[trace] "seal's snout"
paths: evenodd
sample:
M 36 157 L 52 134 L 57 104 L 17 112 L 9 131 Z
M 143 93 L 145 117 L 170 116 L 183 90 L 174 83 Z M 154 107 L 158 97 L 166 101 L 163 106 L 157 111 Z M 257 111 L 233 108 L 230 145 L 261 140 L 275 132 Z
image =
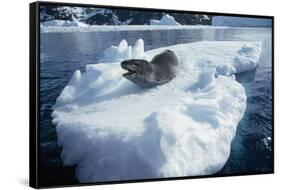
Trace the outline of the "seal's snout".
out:
M 134 70 L 138 69 L 136 67 L 135 61 L 133 60 L 124 60 L 126 61 L 122 61 L 121 64 L 121 68 L 124 69 L 128 70 L 129 69 Z
M 137 72 L 136 68 L 132 61 L 130 60 L 124 60 L 126 61 L 122 61 L 121 64 L 121 68 L 125 70 L 127 70 L 127 72 L 122 75 L 127 78 L 130 76 L 130 77 L 134 76 Z

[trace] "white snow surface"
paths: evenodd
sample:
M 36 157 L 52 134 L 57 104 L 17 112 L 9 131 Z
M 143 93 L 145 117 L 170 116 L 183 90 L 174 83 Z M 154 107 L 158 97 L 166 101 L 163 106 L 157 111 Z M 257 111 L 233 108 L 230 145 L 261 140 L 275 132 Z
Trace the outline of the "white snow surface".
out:
M 150 25 L 182 25 L 180 24 L 178 22 L 177 23 L 173 16 L 171 16 L 167 14 L 163 16 L 160 20 L 156 20 L 152 19 L 150 21 Z
M 213 17 L 212 18 L 212 25 L 215 26 L 221 26 L 240 27 L 271 27 L 272 25 L 271 19 L 261 18 L 256 18 L 242 17 L 224 16 L 215 16 Z
M 112 46 L 105 51 L 100 63 L 87 65 L 85 72 L 75 71 L 68 84 L 57 99 L 52 115 L 56 128 L 59 144 L 64 148 L 61 155 L 64 165 L 76 165 L 76 176 L 80 182 L 107 181 L 168 177 L 188 176 L 213 174 L 221 169 L 227 161 L 230 153 L 231 143 L 235 135 L 237 126 L 244 114 L 246 106 L 246 96 L 244 87 L 235 80 L 233 73 L 242 72 L 251 69 L 257 65 L 261 51 L 261 44 L 257 42 L 207 41 L 185 44 L 180 44 L 144 52 L 144 43 L 141 38 L 132 46 L 128 46 L 126 40 L 122 40 L 118 46 Z M 143 89 L 121 76 L 124 71 L 120 66 L 120 60 L 134 58 L 145 58 L 149 60 L 166 49 L 174 51 L 179 59 L 179 72 L 176 78 L 170 82 L 150 89 Z

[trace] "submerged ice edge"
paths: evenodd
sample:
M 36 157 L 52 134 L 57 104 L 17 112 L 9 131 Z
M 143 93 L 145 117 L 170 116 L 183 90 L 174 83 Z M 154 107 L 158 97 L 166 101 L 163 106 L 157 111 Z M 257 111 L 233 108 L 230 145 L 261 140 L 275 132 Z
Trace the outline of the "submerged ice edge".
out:
M 246 106 L 246 97 L 245 90 L 242 85 L 235 81 L 234 73 L 241 72 L 251 69 L 257 65 L 261 51 L 261 43 L 237 42 L 201 42 L 176 45 L 144 52 L 144 44 L 141 38 L 135 45 L 130 47 L 124 39 L 118 46 L 112 46 L 105 51 L 101 62 L 111 62 L 90 65 L 86 65 L 86 72 L 76 71 L 69 83 L 58 98 L 52 114 L 53 122 L 57 125 L 58 143 L 63 146 L 62 158 L 65 165 L 77 165 L 76 176 L 82 182 L 102 181 L 184 176 L 212 174 L 220 170 L 228 159 L 230 152 L 230 144 L 236 133 L 236 128 L 244 113 Z M 166 49 L 174 50 L 180 61 L 180 71 L 176 79 L 167 84 L 144 90 L 139 88 L 122 77 L 123 72 L 119 65 L 122 59 L 139 58 L 152 59 L 150 58 Z

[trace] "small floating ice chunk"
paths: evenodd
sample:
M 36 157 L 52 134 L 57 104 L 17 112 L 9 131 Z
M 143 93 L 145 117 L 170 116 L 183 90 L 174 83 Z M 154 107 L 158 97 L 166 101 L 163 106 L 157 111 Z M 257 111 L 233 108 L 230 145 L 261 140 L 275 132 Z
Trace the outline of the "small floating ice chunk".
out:
M 152 19 L 150 21 L 150 25 L 182 25 L 180 24 L 178 22 L 177 23 L 173 16 L 171 16 L 167 14 L 163 16 L 160 20 L 156 20 Z
M 127 42 L 123 40 L 118 46 L 113 46 L 105 51 L 105 62 L 86 66 L 86 73 L 76 71 L 68 84 L 57 99 L 52 115 L 57 131 L 59 145 L 63 147 L 62 158 L 64 165 L 76 165 L 76 176 L 80 182 L 102 181 L 185 176 L 213 174 L 221 169 L 229 157 L 231 144 L 236 132 L 236 127 L 243 116 L 246 108 L 246 93 L 243 87 L 231 74 L 249 69 L 258 63 L 260 48 L 257 43 L 241 42 L 200 42 L 185 44 L 180 44 L 144 52 L 143 40 L 138 40 L 130 50 Z M 179 59 L 179 72 L 176 78 L 167 84 L 150 89 L 143 90 L 122 77 L 123 71 L 120 67 L 120 60 L 145 56 L 148 60 L 167 49 L 173 50 Z

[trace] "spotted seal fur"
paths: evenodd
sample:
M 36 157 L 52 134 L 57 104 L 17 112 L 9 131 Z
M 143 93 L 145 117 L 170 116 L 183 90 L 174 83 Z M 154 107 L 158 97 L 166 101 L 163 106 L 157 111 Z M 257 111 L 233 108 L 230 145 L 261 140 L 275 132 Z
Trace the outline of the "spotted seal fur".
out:
M 151 87 L 169 82 L 170 81 L 174 78 L 175 78 L 178 72 L 178 60 L 176 55 L 173 51 L 169 50 L 165 50 L 165 51 L 157 55 L 149 62 L 147 60 L 141 59 L 134 59 L 126 60 L 121 62 L 121 68 L 127 70 L 127 72 L 123 74 L 123 77 L 142 87 L 146 88 Z

